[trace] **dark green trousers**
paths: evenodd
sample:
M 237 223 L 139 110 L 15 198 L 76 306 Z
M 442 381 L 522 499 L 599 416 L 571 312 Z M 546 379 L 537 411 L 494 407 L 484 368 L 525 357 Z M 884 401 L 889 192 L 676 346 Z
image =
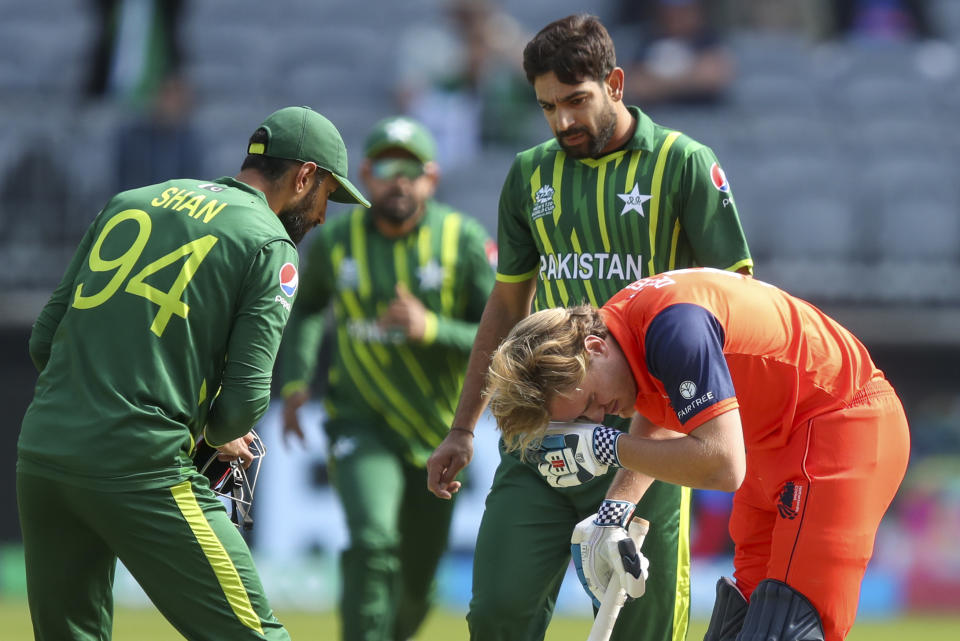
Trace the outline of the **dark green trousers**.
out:
M 343 583 L 340 607 L 343 639 L 350 641 L 392 641 L 412 638 L 424 619 L 432 603 L 436 570 L 447 545 L 453 502 L 437 498 L 426 490 L 426 470 L 413 465 L 384 445 L 375 430 L 359 426 L 348 435 L 331 438 L 331 476 L 343 506 L 350 536 L 349 548 L 342 553 L 341 570 Z
M 68 483 L 17 472 L 17 496 L 25 553 L 28 597 L 35 637 L 39 640 L 110 640 L 112 632 L 114 570 L 118 557 L 167 620 L 188 640 L 236 639 L 289 641 L 289 637 L 270 609 L 246 543 L 202 475 L 172 487 L 132 491 L 105 492 L 81 488 Z
M 478 536 L 473 572 L 473 594 L 467 619 L 473 641 L 538 641 L 543 640 L 570 557 L 570 537 L 577 522 L 596 512 L 612 480 L 613 473 L 578 487 L 554 489 L 534 470 L 510 455 L 502 455 L 486 504 Z M 624 605 L 611 638 L 616 641 L 679 641 L 685 638 L 689 615 L 689 490 L 655 481 L 635 512 L 652 523 L 641 550 L 651 562 L 645 595 Z

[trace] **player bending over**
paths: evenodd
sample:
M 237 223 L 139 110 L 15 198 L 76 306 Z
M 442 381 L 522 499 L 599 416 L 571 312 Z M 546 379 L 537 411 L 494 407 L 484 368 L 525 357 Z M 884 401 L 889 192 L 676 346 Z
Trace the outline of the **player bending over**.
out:
M 588 306 L 542 310 L 518 324 L 493 355 L 487 386 L 491 409 L 509 449 L 536 447 L 545 474 L 601 474 L 610 466 L 625 467 L 674 484 L 735 492 L 730 529 L 735 545 L 734 582 L 722 577 L 717 585 L 717 598 L 705 641 L 776 638 L 787 641 L 844 639 L 854 622 L 860 587 L 880 521 L 904 477 L 909 451 L 908 424 L 898 396 L 863 346 L 849 331 L 808 303 L 763 282 L 717 270 L 691 268 L 643 279 L 625 287 L 598 311 Z M 586 589 L 604 586 L 614 570 L 624 572 L 618 556 L 580 544 Z M 597 425 L 608 414 L 633 417 L 629 435 Z M 549 425 L 550 421 L 589 422 L 595 425 Z

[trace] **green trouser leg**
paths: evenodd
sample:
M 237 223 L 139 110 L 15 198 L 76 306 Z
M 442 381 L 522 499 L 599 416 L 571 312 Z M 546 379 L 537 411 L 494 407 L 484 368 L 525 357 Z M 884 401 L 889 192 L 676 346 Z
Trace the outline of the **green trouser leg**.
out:
M 27 474 L 18 474 L 17 494 L 27 562 L 28 592 L 36 639 L 109 639 L 112 627 L 112 587 L 114 562 L 119 558 L 158 609 L 185 638 L 198 641 L 233 639 L 289 641 L 289 636 L 270 609 L 247 546 L 218 499 L 210 491 L 207 479 L 200 475 L 171 487 L 131 491 L 101 492 Z
M 550 487 L 538 473 L 511 456 L 502 456 L 486 505 L 478 536 L 474 562 L 473 594 L 467 619 L 472 639 L 479 641 L 538 641 L 544 638 L 564 575 L 570 561 L 570 538 L 575 524 L 596 511 L 612 479 L 612 474 L 581 486 L 560 490 Z M 682 509 L 689 511 L 689 491 L 669 484 L 655 483 L 638 506 L 636 514 L 652 522 L 642 550 L 651 561 L 650 574 L 645 596 L 625 604 L 611 638 L 616 641 L 678 641 L 685 638 L 689 614 L 689 569 L 688 518 L 681 518 Z
M 106 544 L 84 520 L 65 505 L 66 499 L 49 480 L 17 474 L 17 493 L 20 523 L 24 545 L 28 600 L 35 639 L 74 639 L 78 641 L 107 641 L 111 640 L 113 617 L 113 586 L 116 557 Z
M 347 448 L 332 446 L 331 451 L 336 453 L 330 472 L 343 506 L 350 535 L 350 544 L 341 557 L 343 588 L 340 607 L 341 611 L 343 638 L 348 641 L 388 641 L 411 638 L 423 621 L 431 605 L 436 569 L 446 548 L 453 507 L 452 502 L 436 498 L 426 491 L 426 471 L 411 465 L 378 443 L 377 438 L 359 432 L 350 436 L 355 447 Z

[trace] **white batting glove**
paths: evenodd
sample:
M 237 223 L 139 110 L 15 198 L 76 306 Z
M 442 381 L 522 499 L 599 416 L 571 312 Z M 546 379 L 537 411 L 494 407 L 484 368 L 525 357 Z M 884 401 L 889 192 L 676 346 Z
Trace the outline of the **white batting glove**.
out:
M 538 452 L 539 463 L 538 469 L 552 487 L 567 487 L 579 485 L 606 473 L 610 466 L 621 467 L 617 454 L 617 441 L 623 435 L 622 431 L 603 426 L 582 425 L 574 423 L 552 423 L 547 429 Z
M 602 502 L 598 513 L 583 520 L 575 527 L 571 540 L 571 552 L 578 576 L 584 589 L 591 598 L 596 607 L 600 608 L 600 601 L 612 576 L 616 575 L 628 598 L 638 598 L 645 593 L 645 582 L 648 575 L 649 561 L 639 550 L 639 542 L 646 530 L 638 524 L 631 524 L 631 530 L 626 526 L 633 514 L 635 506 L 632 502 L 607 500 Z

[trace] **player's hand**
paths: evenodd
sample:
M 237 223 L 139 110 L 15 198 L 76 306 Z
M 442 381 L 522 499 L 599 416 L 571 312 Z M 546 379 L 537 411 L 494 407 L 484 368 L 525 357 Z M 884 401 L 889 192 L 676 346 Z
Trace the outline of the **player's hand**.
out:
M 629 530 L 626 526 L 636 506 L 628 501 L 613 501 L 608 499 L 603 501 L 597 514 L 587 517 L 575 527 L 571 540 L 571 552 L 580 582 L 597 607 L 612 577 L 616 576 L 628 598 L 638 598 L 644 594 L 649 562 L 639 550 L 639 543 L 647 530 L 639 522 L 630 524 Z
M 450 499 L 460 488 L 462 484 L 458 481 L 454 480 L 458 473 L 468 465 L 473 455 L 473 435 L 462 429 L 452 429 L 427 460 L 427 489 L 439 498 Z
M 425 334 L 427 311 L 422 302 L 409 291 L 403 283 L 397 282 L 396 287 L 396 296 L 390 303 L 387 309 L 379 320 L 380 327 L 398 329 L 411 341 L 421 341 Z
M 217 448 L 217 459 L 221 461 L 229 461 L 238 460 L 244 469 L 248 469 L 254 458 L 248 444 L 254 440 L 254 436 L 250 433 L 248 434 L 227 443 Z
M 300 424 L 298 410 L 306 403 L 309 398 L 309 391 L 305 388 L 294 392 L 285 398 L 283 410 L 283 425 L 282 425 L 284 441 L 291 437 L 300 442 L 301 445 L 305 443 L 305 437 Z
M 623 433 L 618 430 L 602 426 L 582 425 L 574 423 L 552 423 L 547 429 L 537 454 L 539 462 L 538 470 L 553 487 L 567 487 L 579 485 L 607 472 L 610 466 L 621 467 L 616 452 L 616 442 Z

